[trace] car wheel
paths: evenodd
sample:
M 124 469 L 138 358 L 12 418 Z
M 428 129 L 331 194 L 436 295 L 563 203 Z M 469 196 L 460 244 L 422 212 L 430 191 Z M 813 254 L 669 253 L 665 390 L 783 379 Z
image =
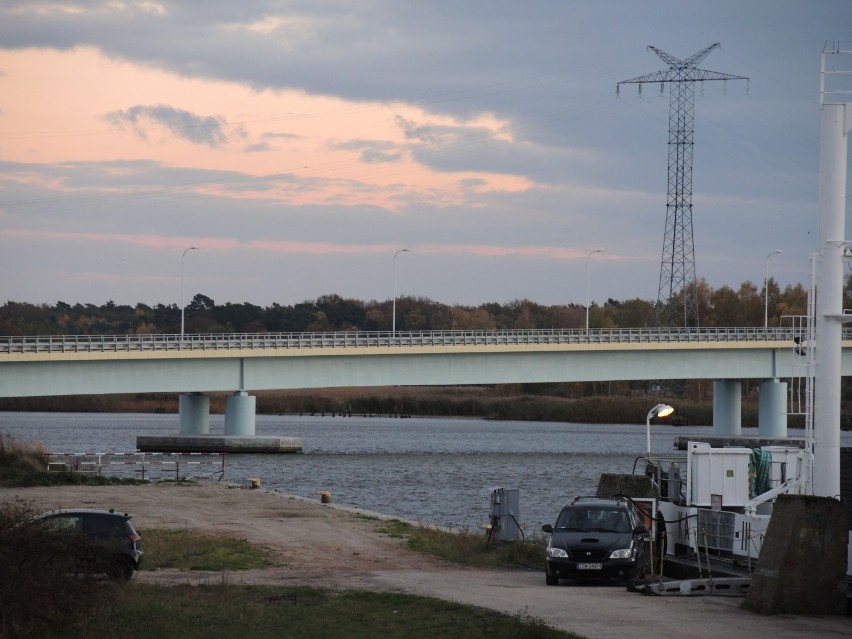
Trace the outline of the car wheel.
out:
M 110 568 L 110 577 L 119 581 L 129 581 L 133 575 L 134 569 L 132 562 L 127 557 L 117 557 L 113 559 Z
M 546 569 L 545 576 L 547 586 L 551 586 L 558 585 L 559 580 L 557 576 L 552 574 L 549 569 Z

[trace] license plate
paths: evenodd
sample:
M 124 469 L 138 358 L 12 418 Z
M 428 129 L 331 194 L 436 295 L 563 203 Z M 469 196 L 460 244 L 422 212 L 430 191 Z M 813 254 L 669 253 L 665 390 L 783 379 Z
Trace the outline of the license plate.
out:
M 600 563 L 577 563 L 577 570 L 602 570 L 602 564 Z

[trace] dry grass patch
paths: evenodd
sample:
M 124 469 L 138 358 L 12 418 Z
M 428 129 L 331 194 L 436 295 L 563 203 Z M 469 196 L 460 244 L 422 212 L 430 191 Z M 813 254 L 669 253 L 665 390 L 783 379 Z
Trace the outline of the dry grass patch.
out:
M 476 567 L 495 568 L 519 567 L 544 570 L 544 560 L 546 548 L 546 541 L 540 537 L 508 542 L 490 539 L 483 533 L 475 533 L 468 531 L 454 531 L 432 526 L 414 525 L 397 520 L 391 520 L 378 531 L 393 537 L 404 539 L 412 550 L 430 554 L 454 563 Z

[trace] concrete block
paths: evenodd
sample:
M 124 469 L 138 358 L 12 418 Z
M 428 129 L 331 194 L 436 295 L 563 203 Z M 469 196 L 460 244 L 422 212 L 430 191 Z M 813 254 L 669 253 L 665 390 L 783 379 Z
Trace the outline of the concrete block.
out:
M 596 497 L 603 498 L 611 498 L 615 495 L 623 495 L 635 498 L 643 497 L 652 498 L 657 496 L 651 477 L 646 475 L 630 474 L 601 474 L 596 493 Z
M 776 501 L 747 599 L 748 606 L 762 614 L 846 614 L 846 580 L 848 532 L 848 517 L 845 507 L 836 499 L 803 495 L 781 495 Z

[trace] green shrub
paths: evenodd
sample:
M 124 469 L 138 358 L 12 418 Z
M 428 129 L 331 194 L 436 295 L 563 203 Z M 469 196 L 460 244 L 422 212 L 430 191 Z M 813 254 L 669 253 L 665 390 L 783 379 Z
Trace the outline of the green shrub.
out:
M 0 504 L 0 606 L 0 637 L 41 636 L 48 628 L 73 621 L 83 613 L 94 614 L 103 609 L 110 603 L 115 584 L 105 582 L 94 573 L 94 566 L 85 560 L 85 549 L 76 537 L 62 534 L 33 522 L 32 518 L 37 514 L 30 505 L 20 501 Z

